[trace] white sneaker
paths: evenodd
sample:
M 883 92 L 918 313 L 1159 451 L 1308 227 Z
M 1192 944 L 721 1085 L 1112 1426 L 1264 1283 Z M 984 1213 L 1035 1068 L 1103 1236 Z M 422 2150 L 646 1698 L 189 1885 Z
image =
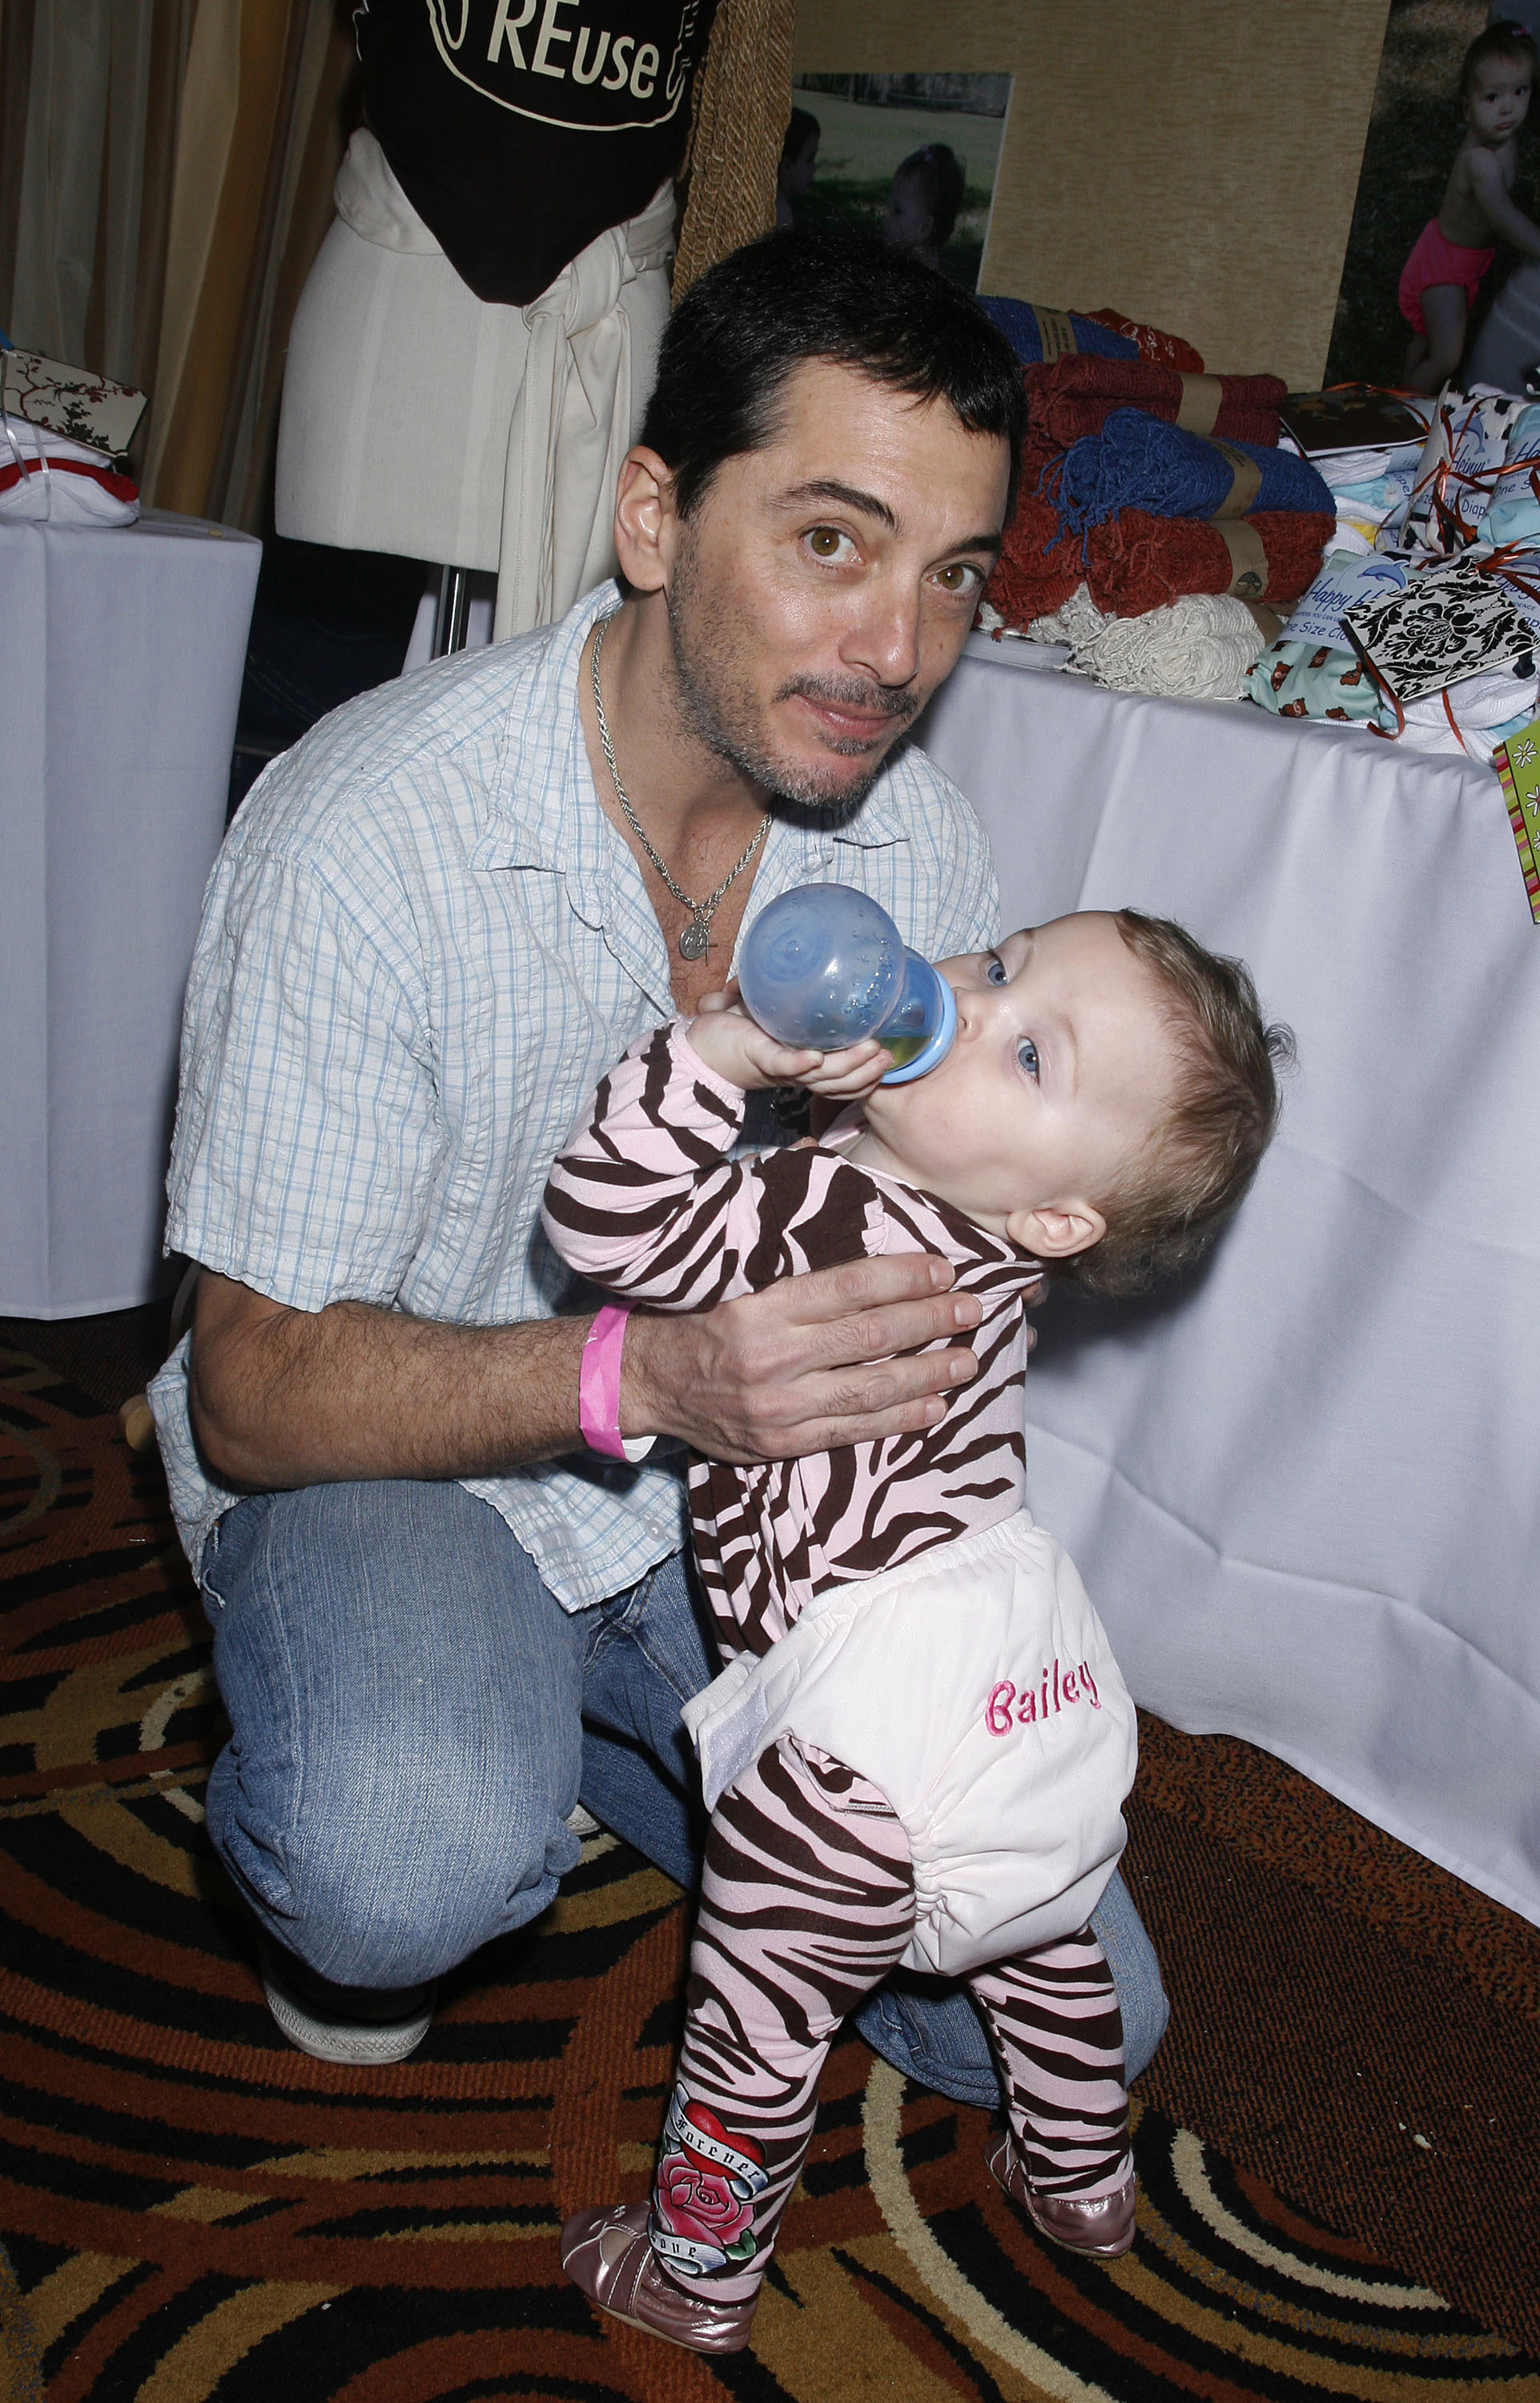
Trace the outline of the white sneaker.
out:
M 578 1802 L 563 1822 L 570 1831 L 583 1840 L 603 1832 L 602 1824 Z
M 407 2058 L 421 2043 L 432 2022 L 436 1988 L 431 1984 L 381 1993 L 338 1986 L 279 1956 L 274 1947 L 262 1945 L 261 1972 L 264 1993 L 275 2023 L 292 2044 L 315 2058 L 359 2067 L 387 2066 Z

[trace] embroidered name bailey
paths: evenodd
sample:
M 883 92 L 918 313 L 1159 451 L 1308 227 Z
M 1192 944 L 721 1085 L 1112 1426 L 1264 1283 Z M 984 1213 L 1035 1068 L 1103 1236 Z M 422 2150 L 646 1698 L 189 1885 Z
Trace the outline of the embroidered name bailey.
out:
M 1056 1656 L 1050 1666 L 1042 1670 L 1039 1683 L 1018 1687 L 1007 1678 L 994 1684 L 984 1706 L 984 1722 L 992 1736 L 1006 1736 L 1016 1726 L 1023 1726 L 1059 1713 L 1064 1706 L 1085 1702 L 1098 1711 L 1101 1705 L 1095 1681 L 1087 1661 L 1062 1671 Z

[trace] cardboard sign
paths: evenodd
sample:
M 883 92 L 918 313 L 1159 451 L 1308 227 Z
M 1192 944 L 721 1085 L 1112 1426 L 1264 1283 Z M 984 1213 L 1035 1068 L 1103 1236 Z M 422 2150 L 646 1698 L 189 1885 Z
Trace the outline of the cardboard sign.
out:
M 1540 719 L 1535 719 L 1494 748 L 1493 759 L 1507 807 L 1533 919 L 1540 924 L 1540 877 L 1535 865 L 1540 854 Z
M 1353 646 L 1342 623 L 1343 612 L 1366 602 L 1388 598 L 1405 587 L 1408 572 L 1404 564 L 1379 554 L 1364 555 L 1344 550 L 1329 552 L 1311 587 L 1287 617 L 1286 640 L 1304 642 L 1343 652 Z
M 1343 623 L 1353 648 L 1370 662 L 1385 688 L 1403 704 L 1447 688 L 1469 677 L 1501 666 L 1534 649 L 1535 636 L 1499 581 L 1463 569 L 1440 575 L 1414 577 L 1398 594 L 1361 603 L 1343 613 Z

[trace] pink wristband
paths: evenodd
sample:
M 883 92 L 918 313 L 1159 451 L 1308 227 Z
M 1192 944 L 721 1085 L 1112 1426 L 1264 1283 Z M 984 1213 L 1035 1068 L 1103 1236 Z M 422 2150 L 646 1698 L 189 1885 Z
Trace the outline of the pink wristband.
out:
M 608 1457 L 634 1462 L 645 1456 L 656 1438 L 640 1438 L 628 1442 L 620 1434 L 618 1421 L 621 1360 L 629 1311 L 626 1306 L 605 1305 L 596 1314 L 582 1349 L 579 1381 L 579 1424 L 584 1441 L 590 1450 Z

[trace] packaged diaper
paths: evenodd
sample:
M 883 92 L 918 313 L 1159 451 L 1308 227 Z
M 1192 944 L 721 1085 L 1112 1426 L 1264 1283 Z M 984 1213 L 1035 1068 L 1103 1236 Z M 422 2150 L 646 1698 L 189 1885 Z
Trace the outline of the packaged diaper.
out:
M 1341 621 L 1345 610 L 1375 599 L 1386 597 L 1405 587 L 1409 571 L 1406 563 L 1376 553 L 1365 557 L 1339 549 L 1328 552 L 1316 577 L 1289 615 L 1281 640 L 1351 652 L 1353 646 Z
M 1363 661 L 1353 651 L 1303 641 L 1283 639 L 1271 646 L 1258 660 L 1244 688 L 1248 698 L 1280 716 L 1377 724 L 1391 731 L 1394 725 L 1394 712 L 1383 702 Z
M 1442 395 L 1403 509 L 1387 517 L 1376 539 L 1379 549 L 1450 557 L 1478 539 L 1478 527 L 1495 500 L 1501 499 L 1509 460 L 1509 442 L 1520 420 L 1535 417 L 1534 406 L 1517 396 Z
M 1341 624 L 1344 610 L 1380 595 L 1387 597 L 1403 589 L 1410 572 L 1406 563 L 1370 552 L 1366 558 L 1339 548 L 1328 553 L 1315 579 L 1291 613 L 1282 634 L 1258 659 L 1244 687 L 1248 697 L 1275 715 L 1394 726 L 1394 711 L 1385 704 Z

